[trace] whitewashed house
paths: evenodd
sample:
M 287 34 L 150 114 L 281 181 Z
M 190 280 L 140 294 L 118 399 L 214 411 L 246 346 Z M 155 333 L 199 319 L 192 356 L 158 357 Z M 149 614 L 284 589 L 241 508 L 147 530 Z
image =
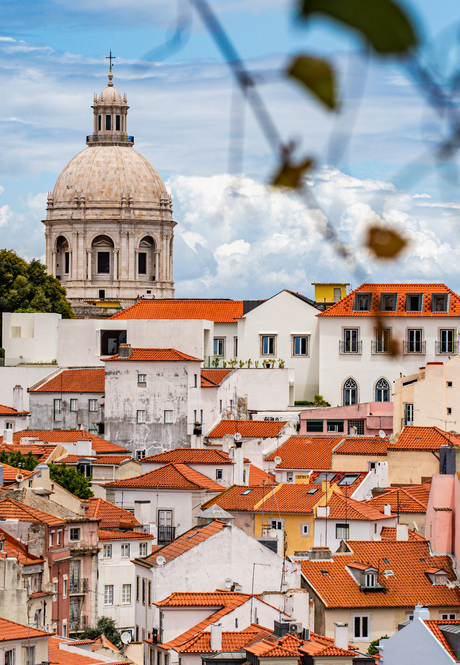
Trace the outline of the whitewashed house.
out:
M 11 431 L 9 433 L 12 442 L 12 433 L 27 428 L 30 414 L 29 411 L 23 410 L 23 387 L 17 384 L 13 389 L 13 406 L 11 407 L 0 404 L 0 433 L 4 433 L 6 429 Z

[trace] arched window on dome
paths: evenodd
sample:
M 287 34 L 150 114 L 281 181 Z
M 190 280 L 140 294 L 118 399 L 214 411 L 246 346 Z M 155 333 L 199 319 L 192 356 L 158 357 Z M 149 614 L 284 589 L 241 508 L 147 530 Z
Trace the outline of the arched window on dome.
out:
M 56 278 L 64 282 L 71 277 L 71 256 L 70 247 L 67 239 L 63 236 L 59 236 L 56 241 L 55 274 Z
M 377 382 L 375 386 L 375 402 L 390 402 L 390 387 L 389 383 L 386 379 L 382 377 Z
M 140 280 L 154 281 L 158 278 L 157 274 L 156 249 L 155 241 L 149 236 L 144 236 L 140 242 L 137 254 L 137 275 Z
M 103 235 L 98 235 L 92 242 L 91 274 L 93 279 L 106 280 L 113 279 L 114 273 L 114 243 L 110 237 Z
M 346 406 L 358 403 L 358 385 L 356 381 L 351 377 L 344 382 L 343 387 L 343 405 Z

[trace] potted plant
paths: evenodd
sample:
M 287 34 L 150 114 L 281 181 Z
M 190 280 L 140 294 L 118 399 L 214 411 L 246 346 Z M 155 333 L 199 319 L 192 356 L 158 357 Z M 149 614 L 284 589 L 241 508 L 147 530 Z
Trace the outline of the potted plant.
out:
M 202 433 L 202 425 L 199 421 L 195 421 L 194 425 L 193 434 L 197 436 L 200 436 Z

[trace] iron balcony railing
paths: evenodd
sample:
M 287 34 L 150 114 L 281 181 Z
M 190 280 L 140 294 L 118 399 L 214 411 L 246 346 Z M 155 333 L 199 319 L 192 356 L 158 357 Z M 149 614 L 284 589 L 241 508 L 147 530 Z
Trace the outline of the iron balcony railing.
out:
M 378 340 L 376 341 L 371 341 L 371 354 L 389 354 L 390 352 L 390 345 L 389 341 Z
M 157 537 L 157 541 L 165 543 L 171 542 L 175 539 L 175 535 L 176 527 L 170 526 L 158 526 Z
M 426 341 L 410 341 L 403 341 L 403 354 L 426 354 Z
M 340 354 L 362 354 L 362 341 L 348 341 L 339 341 L 339 350 Z
M 86 143 L 112 143 L 116 142 L 125 143 L 130 143 L 134 144 L 134 137 L 124 134 L 117 135 L 115 134 L 109 134 L 109 135 L 100 133 L 102 134 L 95 134 L 86 136 Z
M 435 342 L 435 350 L 436 354 L 453 354 L 457 355 L 459 346 L 458 345 L 458 341 L 456 340 L 449 341 L 445 340 L 444 341 L 440 340 Z
M 83 594 L 87 593 L 88 589 L 88 578 L 70 578 L 69 583 L 69 594 Z
M 72 614 L 69 618 L 69 632 L 74 633 L 85 630 L 90 624 L 89 619 L 87 615 L 77 616 L 72 616 Z

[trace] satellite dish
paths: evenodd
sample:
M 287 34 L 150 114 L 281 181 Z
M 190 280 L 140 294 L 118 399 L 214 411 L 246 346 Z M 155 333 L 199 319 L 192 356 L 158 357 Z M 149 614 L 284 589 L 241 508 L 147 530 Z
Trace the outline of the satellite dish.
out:
M 156 563 L 158 566 L 162 566 L 165 565 L 166 561 L 165 557 L 160 555 L 156 557 Z
M 282 458 L 280 456 L 276 456 L 274 459 L 275 464 L 278 465 L 282 462 Z
M 18 482 L 22 482 L 24 479 L 24 475 L 20 473 L 18 473 L 15 478 L 16 481 Z
M 379 437 L 383 439 L 384 437 L 385 439 L 386 435 L 384 431 L 383 430 L 379 430 Z
M 229 589 L 233 586 L 233 582 L 231 578 L 227 578 L 224 583 L 226 588 Z
M 241 433 L 237 432 L 236 432 L 234 436 L 234 440 L 236 441 L 240 441 L 242 438 L 242 437 Z
M 128 645 L 132 640 L 132 636 L 131 632 L 127 631 L 125 631 L 121 633 L 121 640 L 124 645 Z

